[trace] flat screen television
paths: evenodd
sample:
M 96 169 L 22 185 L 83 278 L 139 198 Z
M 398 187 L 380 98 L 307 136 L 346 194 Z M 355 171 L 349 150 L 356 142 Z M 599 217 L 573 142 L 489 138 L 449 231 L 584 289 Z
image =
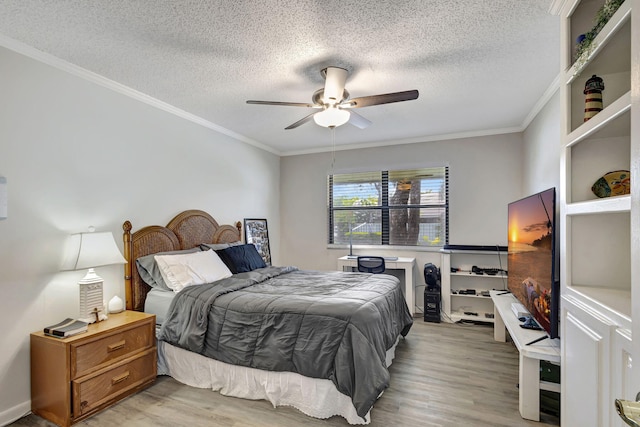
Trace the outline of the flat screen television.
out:
M 559 334 L 559 283 L 556 279 L 558 262 L 556 254 L 555 187 L 508 204 L 508 289 L 525 307 L 539 326 L 546 331 L 550 338 L 557 338 Z

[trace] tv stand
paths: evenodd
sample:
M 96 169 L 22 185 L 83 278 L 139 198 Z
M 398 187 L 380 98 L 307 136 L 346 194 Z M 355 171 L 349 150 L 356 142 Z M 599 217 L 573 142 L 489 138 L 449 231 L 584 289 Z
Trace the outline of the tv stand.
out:
M 511 294 L 505 294 L 499 291 L 491 291 L 490 294 L 494 304 L 494 340 L 505 342 L 507 330 L 519 353 L 519 411 L 523 418 L 539 422 L 540 416 L 540 389 L 560 392 L 560 385 L 552 383 L 540 381 L 540 359 L 560 364 L 560 344 L 559 339 L 545 339 L 549 337 L 544 331 L 520 328 L 521 321 L 516 317 L 511 308 L 512 303 L 517 302 L 516 298 Z

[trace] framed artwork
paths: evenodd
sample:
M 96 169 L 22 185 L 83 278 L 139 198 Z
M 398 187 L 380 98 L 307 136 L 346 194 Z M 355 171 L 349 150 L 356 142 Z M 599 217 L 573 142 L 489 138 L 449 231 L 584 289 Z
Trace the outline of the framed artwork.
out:
M 245 243 L 249 244 L 253 244 L 267 265 L 267 266 L 271 266 L 271 259 L 269 241 L 267 223 L 267 219 L 251 219 L 245 218 L 244 221 Z

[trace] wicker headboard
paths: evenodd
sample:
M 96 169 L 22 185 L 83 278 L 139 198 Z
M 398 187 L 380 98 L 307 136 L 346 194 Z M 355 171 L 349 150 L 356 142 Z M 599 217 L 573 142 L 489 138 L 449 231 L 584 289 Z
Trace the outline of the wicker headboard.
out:
M 123 225 L 124 255 L 127 262 L 125 266 L 125 286 L 126 306 L 127 310 L 143 311 L 145 299 L 150 287 L 141 278 L 136 267 L 135 260 L 140 257 L 160 252 L 188 249 L 195 247 L 203 243 L 229 243 L 241 240 L 241 225 L 239 221 L 234 225 L 219 225 L 216 220 L 207 213 L 199 210 L 187 210 L 174 217 L 166 227 L 154 225 L 142 228 L 131 234 L 132 225 L 130 221 L 125 221 Z

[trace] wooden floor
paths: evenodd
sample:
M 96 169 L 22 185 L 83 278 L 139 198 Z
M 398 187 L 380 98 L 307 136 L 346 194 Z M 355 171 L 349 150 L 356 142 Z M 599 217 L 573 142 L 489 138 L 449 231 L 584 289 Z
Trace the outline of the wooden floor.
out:
M 512 344 L 493 341 L 493 327 L 465 324 L 435 324 L 416 319 L 413 327 L 406 339 L 399 342 L 391 370 L 391 386 L 377 402 L 371 413 L 371 426 L 456 426 L 492 427 L 543 426 L 558 426 L 560 421 L 555 417 L 541 413 L 542 423 L 523 420 L 518 413 L 518 352 Z M 313 419 L 292 408 L 285 407 L 273 408 L 268 401 L 250 401 L 224 396 L 206 389 L 196 389 L 183 385 L 168 377 L 159 377 L 153 386 L 76 425 L 81 426 L 102 426 L 125 425 L 129 427 L 196 426 L 260 427 L 265 426 L 348 426 L 344 419 L 337 417 L 326 420 Z M 34 415 L 29 415 L 10 425 L 15 427 L 54 425 Z

